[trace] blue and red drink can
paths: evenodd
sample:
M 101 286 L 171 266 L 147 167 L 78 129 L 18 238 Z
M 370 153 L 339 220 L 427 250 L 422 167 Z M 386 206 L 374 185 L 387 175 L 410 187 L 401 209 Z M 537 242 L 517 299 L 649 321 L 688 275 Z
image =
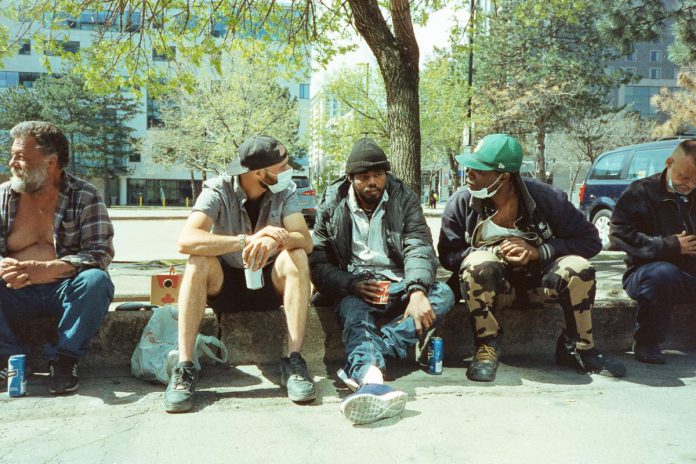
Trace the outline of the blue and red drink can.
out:
M 17 355 L 12 355 L 8 361 L 8 395 L 11 397 L 19 397 L 26 394 L 26 378 L 25 374 L 26 370 L 26 355 L 22 354 Z
M 429 342 L 428 353 L 428 373 L 434 375 L 438 375 L 442 374 L 443 366 L 444 340 L 440 337 L 432 337 Z

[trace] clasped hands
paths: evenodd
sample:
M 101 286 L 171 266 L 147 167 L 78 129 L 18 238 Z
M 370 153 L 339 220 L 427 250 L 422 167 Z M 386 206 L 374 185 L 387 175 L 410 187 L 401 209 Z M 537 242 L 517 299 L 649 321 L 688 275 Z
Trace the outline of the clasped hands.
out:
M 273 226 L 267 226 L 247 238 L 247 243 L 245 247 L 242 251 L 242 259 L 246 265 L 255 271 L 264 267 L 269 259 L 272 255 L 286 246 L 290 238 L 289 232 L 284 228 Z
M 522 266 L 527 265 L 530 261 L 535 261 L 539 259 L 539 254 L 537 248 L 531 245 L 522 238 L 520 237 L 509 237 L 501 242 L 498 248 L 503 259 L 507 262 L 515 266 Z
M 35 284 L 49 283 L 57 280 L 57 276 L 52 275 L 48 266 L 48 262 L 31 260 L 25 261 L 19 261 L 13 258 L 7 257 L 0 260 L 0 278 L 5 281 L 7 288 L 20 289 Z

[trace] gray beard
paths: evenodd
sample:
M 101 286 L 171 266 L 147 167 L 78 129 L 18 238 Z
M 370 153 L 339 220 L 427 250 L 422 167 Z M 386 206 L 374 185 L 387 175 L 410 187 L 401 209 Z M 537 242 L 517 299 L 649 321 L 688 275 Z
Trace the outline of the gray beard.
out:
M 13 172 L 10 181 L 11 188 L 17 192 L 22 193 L 34 193 L 43 189 L 48 178 L 47 166 L 45 164 L 30 171 L 26 171 L 24 178 L 20 178 Z

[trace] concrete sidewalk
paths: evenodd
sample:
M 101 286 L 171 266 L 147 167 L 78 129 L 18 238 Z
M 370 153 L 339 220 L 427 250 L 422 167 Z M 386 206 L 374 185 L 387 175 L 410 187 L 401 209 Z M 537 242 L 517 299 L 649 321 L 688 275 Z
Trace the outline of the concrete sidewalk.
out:
M 0 463 L 191 463 L 336 463 L 373 462 L 456 463 L 472 461 L 511 463 L 667 463 L 696 462 L 696 446 L 692 412 L 696 404 L 696 354 L 693 335 L 696 311 L 687 312 L 673 321 L 678 351 L 670 351 L 667 366 L 645 366 L 626 353 L 633 317 L 631 306 L 621 288 L 622 256 L 604 253 L 593 260 L 599 272 L 596 316 L 599 345 L 626 364 L 629 375 L 624 379 L 580 375 L 553 363 L 553 347 L 561 314 L 557 311 L 536 310 L 503 312 L 499 319 L 512 329 L 506 332 L 501 365 L 496 383 L 483 384 L 467 381 L 462 351 L 472 351 L 465 318 L 460 310 L 445 337 L 447 357 L 443 376 L 430 376 L 408 361 L 390 364 L 388 375 L 394 386 L 409 393 L 407 408 L 402 416 L 363 427 L 353 426 L 340 415 L 338 404 L 348 391 L 334 378 L 341 358 L 340 331 L 332 313 L 311 309 L 305 351 L 318 391 L 318 400 L 307 406 L 292 405 L 279 385 L 278 359 L 283 348 L 283 318 L 281 313 L 242 313 L 222 319 L 224 338 L 236 367 L 205 366 L 192 414 L 168 415 L 162 411 L 163 385 L 151 385 L 130 376 L 127 365 L 149 313 L 109 313 L 82 366 L 80 392 L 60 399 L 48 395 L 45 367 L 29 379 L 28 396 L 14 400 L 0 394 Z M 120 298 L 148 301 L 150 275 L 168 270 L 167 262 L 116 263 L 109 268 Z M 213 334 L 216 328 L 214 317 L 207 315 L 202 331 Z M 447 278 L 441 268 L 439 278 Z
M 193 413 L 170 416 L 163 412 L 163 386 L 149 384 L 130 377 L 126 369 L 89 370 L 82 374 L 79 394 L 58 398 L 47 395 L 47 376 L 41 372 L 30 379 L 27 397 L 12 399 L 0 394 L 0 463 L 211 463 L 343 463 L 368 462 L 451 463 L 472 462 L 520 463 L 696 463 L 693 416 L 696 405 L 696 353 L 671 352 L 666 367 L 639 365 L 630 355 L 616 354 L 628 367 L 629 376 L 623 379 L 581 375 L 553 364 L 552 355 L 537 357 L 504 357 L 495 384 L 468 382 L 463 365 L 447 365 L 442 376 L 431 376 L 406 364 L 393 365 L 388 374 L 395 378 L 390 384 L 410 394 L 406 409 L 401 416 L 365 426 L 353 426 L 340 415 L 338 403 L 348 392 L 334 379 L 337 365 L 309 364 L 318 389 L 317 401 L 305 406 L 293 405 L 278 386 L 279 368 L 275 365 L 206 368 L 200 381 Z

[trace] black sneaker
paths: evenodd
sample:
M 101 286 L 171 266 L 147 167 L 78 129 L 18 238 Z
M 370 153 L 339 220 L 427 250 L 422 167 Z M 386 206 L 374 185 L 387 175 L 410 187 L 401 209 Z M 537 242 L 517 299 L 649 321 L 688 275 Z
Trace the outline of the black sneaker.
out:
M 78 360 L 74 358 L 63 356 L 59 356 L 56 358 L 49 360 L 49 370 L 50 376 L 49 393 L 57 395 L 78 391 L 79 386 L 79 382 L 77 370 L 77 364 Z
M 666 356 L 662 352 L 658 344 L 644 344 L 634 341 L 632 349 L 635 357 L 639 362 L 654 364 L 665 364 L 667 361 Z
M 8 369 L 9 368 L 5 367 L 1 369 L 0 370 L 0 392 L 3 392 L 7 390 Z
M 557 342 L 556 348 L 555 359 L 557 364 L 570 367 L 575 368 L 578 373 L 585 374 L 596 374 L 617 377 L 624 377 L 627 373 L 624 365 L 607 357 L 596 348 L 592 348 L 588 350 L 578 350 L 576 342 L 562 333 Z
M 171 372 L 170 380 L 164 395 L 165 411 L 169 413 L 187 412 L 192 408 L 193 404 L 192 399 L 198 377 L 198 372 L 195 368 L 193 362 L 190 361 L 186 362 L 180 362 L 175 365 Z
M 314 386 L 308 372 L 306 362 L 298 352 L 292 352 L 289 357 L 285 357 L 281 359 L 281 385 L 287 388 L 288 396 L 293 402 L 309 402 L 314 400 L 316 396 Z
M 0 392 L 4 392 L 7 391 L 8 367 L 8 356 L 0 356 Z
M 467 370 L 466 375 L 471 381 L 490 382 L 495 380 L 497 369 L 499 364 L 500 346 L 500 334 L 496 336 L 487 337 L 476 342 L 476 352 L 473 357 L 472 361 Z

